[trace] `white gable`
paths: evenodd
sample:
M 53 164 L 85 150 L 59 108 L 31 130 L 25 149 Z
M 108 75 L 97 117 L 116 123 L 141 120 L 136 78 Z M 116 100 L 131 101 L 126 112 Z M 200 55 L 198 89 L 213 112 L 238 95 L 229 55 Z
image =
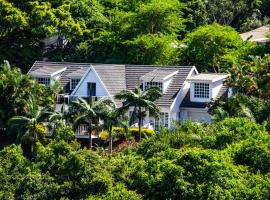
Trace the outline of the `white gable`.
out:
M 75 96 L 86 97 L 88 96 L 87 91 L 87 86 L 89 82 L 94 83 L 96 83 L 96 96 L 99 97 L 110 97 L 110 95 L 103 83 L 95 71 L 91 66 L 89 69 L 80 81 L 72 93 L 71 96 Z

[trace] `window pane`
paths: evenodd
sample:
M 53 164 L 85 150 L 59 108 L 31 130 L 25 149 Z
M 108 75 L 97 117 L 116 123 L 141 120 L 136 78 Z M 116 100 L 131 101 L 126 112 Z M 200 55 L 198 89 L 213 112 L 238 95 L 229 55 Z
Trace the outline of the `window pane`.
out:
M 75 89 L 80 80 L 81 79 L 71 79 L 71 84 L 70 89 L 73 90 Z
M 194 97 L 197 98 L 209 98 L 209 84 L 203 83 L 195 83 L 194 86 Z
M 96 83 L 93 83 L 89 82 L 88 85 L 88 96 L 96 96 Z
M 145 82 L 144 84 L 144 88 L 145 90 L 150 88 L 153 87 L 158 87 L 160 90 L 161 92 L 163 90 L 163 86 L 162 82 Z
M 48 85 L 50 84 L 50 78 L 46 77 L 36 77 L 36 80 L 39 84 Z

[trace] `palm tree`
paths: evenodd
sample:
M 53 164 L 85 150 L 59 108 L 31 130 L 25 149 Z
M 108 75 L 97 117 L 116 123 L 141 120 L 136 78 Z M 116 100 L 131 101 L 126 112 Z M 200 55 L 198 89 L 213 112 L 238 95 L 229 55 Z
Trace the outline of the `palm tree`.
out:
M 119 110 L 121 112 L 125 112 L 129 110 L 129 108 L 134 108 L 133 115 L 138 118 L 139 134 L 139 140 L 141 140 L 141 129 L 143 121 L 146 115 L 147 110 L 148 111 L 150 116 L 157 118 L 159 117 L 159 110 L 158 106 L 153 102 L 160 97 L 161 97 L 161 93 L 159 88 L 155 87 L 153 87 L 143 91 L 138 87 L 137 88 L 136 86 L 134 91 L 128 90 L 124 90 L 119 93 L 115 95 L 115 98 L 120 100 L 124 100 L 123 105 Z
M 37 142 L 41 139 L 43 135 L 42 136 L 39 130 L 38 132 L 38 125 L 43 123 L 44 122 L 45 114 L 46 113 L 43 108 L 38 106 L 36 101 L 32 98 L 31 97 L 27 105 L 28 110 L 27 115 L 29 116 L 15 116 L 11 118 L 8 122 L 9 132 L 13 132 L 15 129 L 18 134 L 17 135 L 17 139 L 21 142 L 29 142 L 30 140 L 30 144 L 31 152 L 33 153 L 36 142 Z
M 92 144 L 92 135 L 93 131 L 96 131 L 101 130 L 100 119 L 98 107 L 100 107 L 100 104 L 103 104 L 103 100 L 101 99 L 93 103 L 90 96 L 90 103 L 88 103 L 85 99 L 78 97 L 80 98 L 76 98 L 72 103 L 71 101 L 71 106 L 73 110 L 77 110 L 77 116 L 74 122 L 74 128 L 76 128 L 81 124 L 86 124 L 88 125 L 89 143 L 89 148 L 91 149 L 93 145 Z
M 55 130 L 56 126 L 56 122 L 61 121 L 65 124 L 64 125 L 68 124 L 70 118 L 69 115 L 68 109 L 66 109 L 65 104 L 63 104 L 60 111 L 47 112 L 46 114 L 48 115 L 48 120 L 50 124 L 50 128 L 52 128 L 52 130 Z
M 109 148 L 110 156 L 112 156 L 112 142 L 113 144 L 112 135 L 113 134 L 112 132 L 113 126 L 121 126 L 125 128 L 126 129 L 127 127 L 125 123 L 124 123 L 121 115 L 122 115 L 111 100 L 107 99 L 104 99 L 100 101 L 100 102 L 97 106 L 98 114 L 103 121 L 103 128 L 109 131 Z

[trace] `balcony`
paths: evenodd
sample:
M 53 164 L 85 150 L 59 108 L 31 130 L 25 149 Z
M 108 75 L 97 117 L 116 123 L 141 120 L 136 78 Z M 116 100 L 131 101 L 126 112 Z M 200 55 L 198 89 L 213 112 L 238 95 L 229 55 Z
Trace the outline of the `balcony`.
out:
M 63 103 L 68 104 L 69 104 L 69 99 L 70 101 L 69 94 L 65 93 L 67 94 L 57 94 L 56 101 L 57 104 L 65 104 Z

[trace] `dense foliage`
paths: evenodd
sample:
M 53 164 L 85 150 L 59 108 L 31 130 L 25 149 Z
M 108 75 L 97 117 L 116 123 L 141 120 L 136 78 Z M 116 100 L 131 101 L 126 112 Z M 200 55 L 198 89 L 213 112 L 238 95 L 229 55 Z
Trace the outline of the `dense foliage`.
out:
M 32 76 L 22 74 L 22 72 L 18 69 L 12 68 L 12 70 L 8 64 L 6 65 L 0 65 L 0 128 L 3 128 L 7 126 L 7 121 L 12 117 L 18 115 L 27 115 L 28 109 L 30 105 L 30 100 L 33 99 L 36 101 L 39 106 L 43 106 L 49 109 L 54 109 L 55 101 L 55 97 L 57 92 L 59 88 L 58 83 L 51 87 L 40 85 L 36 82 Z
M 0 62 L 6 59 L 14 65 L 27 71 L 34 61 L 45 57 L 57 61 L 68 61 L 112 63 L 155 64 L 165 65 L 190 63 L 198 64 L 200 69 L 207 70 L 213 64 L 215 69 L 220 60 L 219 56 L 223 56 L 239 47 L 240 42 L 237 33 L 233 33 L 233 29 L 225 26 L 231 26 L 238 31 L 247 31 L 268 23 L 270 6 L 268 0 L 181 0 L 149 0 L 145 1 L 139 0 L 78 0 L 42 1 L 29 0 L 21 2 L 14 0 L 0 0 Z M 186 52 L 183 61 L 181 50 L 181 39 L 191 44 L 190 51 L 197 39 L 202 39 L 201 43 L 209 41 L 211 45 L 206 49 L 201 44 L 190 52 Z M 55 40 L 55 44 L 47 46 L 45 40 L 53 36 Z M 226 27 L 207 27 L 212 24 L 217 23 Z M 198 32 L 185 37 L 187 33 L 192 32 L 198 28 Z M 206 60 L 201 55 L 202 49 L 206 51 Z M 216 46 L 222 45 L 218 50 L 212 44 L 217 41 Z M 192 57 L 194 53 L 199 55 Z M 205 35 L 200 38 L 199 34 Z M 201 29 L 202 25 L 206 27 Z
M 269 199 L 270 136 L 264 127 L 244 118 L 228 118 L 214 125 L 195 124 L 191 122 L 176 125 L 175 131 L 163 130 L 159 134 L 144 140 L 135 148 L 128 148 L 110 158 L 101 151 L 95 152 L 80 148 L 78 142 L 61 139 L 53 139 L 46 146 L 38 143 L 35 158 L 31 161 L 24 157 L 20 146 L 13 145 L 5 147 L 0 153 L 0 193 L 1 199 L 58 199 L 62 198 L 77 199 L 108 199 L 112 198 L 121 199 L 215 199 L 223 198 L 230 199 Z
M 269 23 L 270 11 L 270 0 L 98 0 L 0 0 L 0 63 L 8 59 L 11 64 L 0 65 L 0 199 L 123 199 L 127 200 L 156 199 L 270 199 L 270 105 L 269 74 L 270 66 L 269 45 L 263 45 L 241 40 L 239 32 L 247 31 Z M 160 133 L 156 134 L 148 129 L 141 129 L 141 122 L 146 115 L 146 110 L 154 116 L 158 116 L 159 108 L 152 102 L 162 94 L 154 90 L 142 91 L 138 88 L 134 91 L 123 91 L 116 96 L 125 102 L 119 111 L 111 103 L 101 100 L 95 103 L 81 99 L 75 100 L 68 109 L 63 105 L 61 112 L 55 112 L 55 97 L 60 88 L 57 83 L 52 86 L 38 85 L 32 76 L 22 74 L 27 71 L 34 61 L 47 58 L 54 61 L 174 65 L 195 65 L 200 72 L 227 72 L 232 74 L 227 84 L 231 86 L 236 94 L 225 101 L 221 100 L 209 104 L 209 112 L 213 117 L 213 124 L 200 124 L 189 121 L 175 124 L 174 129 L 170 130 L 161 127 Z M 75 129 L 82 124 L 87 124 L 89 136 L 102 130 L 100 146 L 88 150 L 75 140 Z M 124 113 L 128 108 L 134 108 L 133 116 L 140 128 L 126 128 L 127 123 L 118 112 Z M 56 39 L 55 43 L 45 47 L 47 39 Z M 91 137 L 89 137 L 89 147 L 93 146 Z M 50 138 L 45 137 L 48 131 L 52 134 Z M 114 127 L 120 125 L 125 128 Z

